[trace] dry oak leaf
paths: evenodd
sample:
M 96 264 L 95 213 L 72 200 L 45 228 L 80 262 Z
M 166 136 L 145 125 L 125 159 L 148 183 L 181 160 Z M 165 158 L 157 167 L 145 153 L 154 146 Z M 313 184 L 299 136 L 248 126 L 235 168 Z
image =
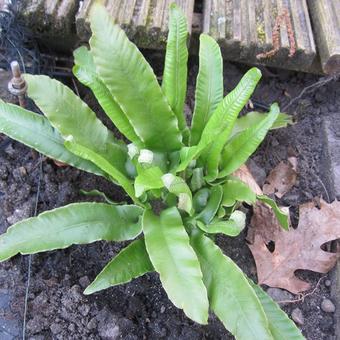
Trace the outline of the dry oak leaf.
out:
M 320 209 L 316 208 L 313 202 L 309 202 L 300 206 L 299 210 L 300 214 L 298 227 L 287 232 L 278 227 L 272 235 L 272 239 L 275 243 L 275 248 L 274 252 L 270 252 L 261 236 L 256 233 L 253 244 L 248 245 L 254 257 L 256 264 L 259 284 L 265 284 L 271 287 L 276 287 L 285 289 L 295 294 L 310 289 L 310 284 L 296 277 L 294 273 L 299 269 L 311 270 L 317 272 L 326 273 L 335 265 L 338 258 L 340 258 L 340 253 L 332 253 L 322 250 L 321 247 L 326 242 L 340 238 L 340 202 L 334 201 L 331 205 L 321 200 Z
M 246 238 L 248 242 L 253 243 L 256 235 L 259 235 L 263 241 L 267 244 L 272 241 L 272 237 L 274 233 L 278 230 L 282 228 L 272 208 L 263 202 L 257 201 L 253 207 L 253 214 L 251 219 L 250 226 L 248 229 L 247 236 Z M 289 216 L 289 207 L 280 206 L 279 208 Z
M 263 189 L 264 194 L 269 195 L 274 193 L 279 199 L 284 195 L 295 185 L 297 177 L 296 166 L 297 168 L 297 161 L 295 157 L 290 157 L 287 162 L 282 161 L 273 169 L 271 171 L 266 180 L 266 184 L 264 184 Z
M 247 184 L 252 191 L 258 195 L 262 195 L 263 193 L 261 189 L 254 178 L 250 171 L 246 165 L 242 165 L 239 169 L 232 173 L 232 175 L 238 178 L 246 184 Z

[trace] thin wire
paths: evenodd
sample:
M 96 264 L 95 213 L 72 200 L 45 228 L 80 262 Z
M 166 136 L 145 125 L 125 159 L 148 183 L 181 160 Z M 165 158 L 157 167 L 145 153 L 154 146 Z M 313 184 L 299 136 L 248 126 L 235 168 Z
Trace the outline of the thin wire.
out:
M 23 340 L 27 339 L 26 338 L 26 323 L 28 308 L 28 298 L 30 285 L 31 277 L 32 257 L 31 253 L 28 257 L 28 269 L 26 287 L 25 293 L 24 308 L 23 324 L 22 335 Z M 39 154 L 39 171 L 37 188 L 37 192 L 35 201 L 34 216 L 36 216 L 38 211 L 38 204 L 40 195 L 42 171 L 43 171 L 42 166 L 42 157 L 40 153 Z

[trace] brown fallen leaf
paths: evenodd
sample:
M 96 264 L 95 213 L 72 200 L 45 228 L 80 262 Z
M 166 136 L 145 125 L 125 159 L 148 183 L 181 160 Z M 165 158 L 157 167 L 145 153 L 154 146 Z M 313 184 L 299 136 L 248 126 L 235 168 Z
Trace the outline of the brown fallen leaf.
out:
M 264 242 L 268 245 L 271 240 L 272 242 L 272 236 L 277 230 L 282 228 L 272 208 L 263 202 L 257 201 L 253 207 L 253 213 L 248 231 L 246 238 L 248 242 L 253 243 L 255 239 L 255 235 L 259 235 Z M 289 208 L 280 206 L 280 209 L 289 215 Z
M 282 161 L 271 171 L 266 180 L 266 184 L 264 184 L 263 189 L 264 194 L 269 195 L 274 193 L 279 199 L 284 195 L 295 185 L 297 177 L 296 166 L 297 168 L 297 159 L 294 157 L 290 157 L 287 162 Z
M 262 195 L 262 191 L 251 173 L 246 165 L 242 165 L 239 169 L 235 171 L 232 175 L 238 178 L 250 187 L 250 189 L 258 195 Z
M 295 294 L 310 289 L 310 284 L 296 277 L 294 273 L 299 269 L 311 270 L 317 272 L 326 273 L 335 265 L 338 258 L 340 258 L 340 253 L 332 253 L 322 250 L 321 247 L 326 242 L 340 238 L 340 202 L 334 201 L 331 205 L 322 200 L 320 200 L 321 208 L 316 208 L 312 202 L 301 205 L 299 209 L 300 215 L 298 227 L 287 232 L 278 227 L 272 231 L 271 240 L 275 242 L 275 249 L 273 253 L 269 251 L 264 240 L 260 234 L 256 233 L 254 238 L 254 242 L 249 247 L 255 259 L 257 270 L 259 284 L 265 284 L 269 286 L 283 288 Z

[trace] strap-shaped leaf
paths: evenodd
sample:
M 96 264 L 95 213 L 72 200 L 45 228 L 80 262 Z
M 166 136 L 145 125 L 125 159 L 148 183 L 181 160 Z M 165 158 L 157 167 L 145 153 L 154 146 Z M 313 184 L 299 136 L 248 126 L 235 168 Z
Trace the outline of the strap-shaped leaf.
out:
M 217 219 L 216 221 L 212 221 L 211 223 L 207 225 L 197 220 L 197 226 L 203 231 L 209 234 L 213 234 L 220 233 L 230 236 L 234 237 L 238 236 L 243 229 L 244 229 L 246 220 L 246 216 L 243 212 L 236 210 L 230 216 L 229 220 L 221 220 Z
M 194 192 L 200 189 L 205 183 L 204 177 L 203 168 L 194 168 L 193 171 L 192 177 L 190 182 L 190 186 L 192 190 Z
M 232 178 L 223 183 L 223 194 L 222 205 L 229 207 L 233 206 L 237 201 L 243 202 L 243 201 L 249 204 L 254 204 L 256 201 L 256 195 L 245 183 L 240 180 L 236 178 Z
M 88 295 L 107 288 L 129 282 L 133 279 L 143 275 L 154 270 L 145 247 L 144 239 L 140 239 L 132 242 L 108 263 L 98 275 L 92 283 L 88 286 L 84 292 L 84 294 Z
M 19 253 L 24 254 L 30 254 L 57 249 L 62 249 L 74 244 L 84 244 L 94 242 L 99 240 L 114 241 L 121 241 L 133 239 L 140 234 L 141 228 L 140 217 L 143 211 L 142 208 L 132 205 L 115 206 L 103 203 L 76 203 L 42 213 L 39 216 L 30 218 L 15 224 L 8 229 L 6 233 L 0 236 L 0 261 L 3 261 Z
M 0 100 L 0 132 L 4 133 L 10 137 L 28 146 L 49 157 L 57 160 L 61 162 L 66 163 L 78 168 L 101 176 L 105 176 L 104 172 L 94 164 L 75 155 L 65 148 L 64 144 L 64 140 L 56 130 L 54 129 L 46 118 L 33 112 L 24 109 L 18 106 L 12 104 L 8 104 Z
M 208 291 L 210 306 L 212 310 L 222 322 L 227 329 L 234 335 L 236 339 L 243 340 L 255 339 L 268 340 L 273 339 L 269 329 L 267 319 L 261 304 L 252 288 L 240 268 L 217 247 L 212 240 L 200 233 L 197 233 L 191 237 L 191 243 L 198 256 L 201 266 L 203 274 L 203 279 Z
M 198 144 L 203 130 L 211 115 L 215 110 L 223 98 L 223 63 L 220 48 L 214 39 L 205 34 L 201 34 L 200 37 L 199 60 L 199 72 L 197 78 L 195 96 L 195 106 L 192 120 L 190 145 L 194 145 Z
M 96 189 L 88 191 L 84 190 L 80 190 L 80 193 L 86 196 L 96 197 L 100 196 L 99 197 L 103 198 L 106 202 L 107 203 L 115 205 L 120 204 L 122 204 L 122 202 L 117 203 L 119 202 L 114 201 L 108 197 L 105 193 Z
M 206 206 L 194 219 L 199 220 L 205 224 L 209 224 L 212 220 L 216 214 L 220 206 L 222 199 L 223 195 L 223 191 L 222 186 L 218 185 L 211 188 L 210 194 L 207 205 Z
M 285 339 L 294 340 L 303 340 L 305 339 L 300 330 L 296 326 L 292 320 L 282 311 L 278 305 L 267 293 L 263 291 L 261 287 L 257 285 L 248 278 L 250 284 L 254 290 L 263 307 L 269 323 L 269 328 L 274 340 L 281 340 Z
M 165 97 L 150 66 L 135 45 L 129 41 L 125 33 L 119 26 L 114 24 L 106 9 L 99 5 L 94 5 L 90 14 L 91 29 L 93 33 L 90 44 L 98 75 L 107 87 L 134 127 L 136 133 L 148 149 L 163 151 L 170 151 L 180 149 L 182 137 L 178 127 L 178 122 Z
M 230 138 L 231 138 L 240 132 L 247 129 L 257 125 L 258 124 L 267 117 L 270 113 L 262 113 L 254 111 L 250 112 L 243 116 L 238 118 L 235 123 L 233 130 L 230 136 Z M 277 118 L 273 124 L 271 128 L 271 130 L 277 129 L 285 127 L 289 124 L 293 124 L 292 116 L 289 115 L 285 113 L 279 113 L 278 117 Z
M 270 114 L 258 124 L 247 129 L 241 132 L 232 139 L 230 143 L 226 144 L 222 154 L 221 159 L 220 166 L 221 170 L 217 177 L 221 178 L 230 174 L 239 168 L 243 164 L 244 164 L 251 154 L 255 152 L 255 151 L 259 145 L 263 140 L 277 118 L 280 112 L 279 108 L 277 104 L 273 104 L 271 107 Z
M 140 172 L 136 178 L 134 184 L 136 197 L 140 197 L 145 191 L 153 189 L 159 189 L 163 187 L 164 187 L 163 181 L 162 180 L 163 172 L 157 167 L 150 167 L 152 168 L 141 169 Z
M 86 147 L 76 143 L 67 141 L 65 143 L 66 148 L 70 150 L 73 153 L 96 164 L 97 166 L 111 176 L 114 181 L 119 184 L 134 201 L 139 202 L 135 196 L 134 189 L 130 180 L 109 162 L 106 158 Z
M 186 19 L 181 9 L 174 3 L 170 4 L 169 19 L 169 32 L 167 42 L 165 61 L 162 85 L 162 89 L 167 98 L 170 105 L 178 120 L 179 127 L 182 133 L 187 129 L 187 126 L 184 114 L 184 106 L 187 84 L 187 69 L 188 53 L 187 44 L 188 32 Z
M 202 139 L 208 139 L 214 141 L 208 149 L 204 151 L 203 159 L 206 160 L 207 166 L 207 174 L 206 179 L 210 181 L 215 180 L 218 173 L 218 166 L 223 148 L 229 138 L 238 115 L 249 99 L 261 77 L 261 73 L 259 69 L 255 68 L 251 68 L 243 77 L 235 89 L 228 94 L 218 106 L 214 113 L 212 115 L 202 134 Z
M 152 211 L 146 210 L 143 217 L 143 230 L 145 237 L 146 247 L 152 263 L 155 269 L 160 275 L 160 279 L 170 299 L 176 307 L 183 309 L 186 315 L 193 320 L 202 324 L 207 324 L 209 306 L 206 289 L 202 280 L 202 274 L 198 260 L 196 255 L 189 243 L 189 238 L 184 228 L 180 214 L 176 208 L 171 208 L 162 211 L 160 216 L 156 216 Z
M 125 146 L 116 142 L 113 133 L 106 128 L 102 122 L 98 119 L 93 111 L 79 97 L 74 94 L 72 90 L 60 82 L 43 75 L 34 75 L 25 74 L 25 79 L 28 84 L 28 95 L 32 98 L 54 127 L 58 130 L 65 140 L 69 140 L 82 145 L 109 159 L 112 164 L 123 173 L 125 172 L 125 164 L 127 156 L 127 151 Z
M 84 45 L 73 52 L 75 65 L 73 68 L 73 72 L 79 81 L 90 88 L 94 94 L 102 108 L 121 133 L 140 148 L 142 148 L 143 144 L 135 132 L 133 127 L 129 121 L 125 114 L 115 100 L 106 86 L 99 78 L 96 73 L 96 67 L 91 53 Z
M 289 230 L 289 214 L 286 213 L 279 208 L 274 200 L 269 197 L 265 195 L 257 195 L 257 199 L 267 204 L 273 209 L 274 213 L 282 228 L 286 230 Z

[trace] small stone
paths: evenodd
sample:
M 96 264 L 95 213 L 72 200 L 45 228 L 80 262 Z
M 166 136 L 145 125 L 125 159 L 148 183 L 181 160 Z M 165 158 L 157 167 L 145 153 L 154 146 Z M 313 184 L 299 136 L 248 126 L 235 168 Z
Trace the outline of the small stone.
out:
M 68 327 L 69 332 L 73 333 L 74 331 L 75 333 L 76 328 L 75 324 L 71 323 Z
M 165 307 L 163 306 L 161 306 L 160 312 L 162 315 L 165 311 Z
M 261 188 L 264 184 L 267 176 L 265 170 L 257 164 L 254 160 L 250 159 L 249 159 L 246 164 L 251 173 L 254 177 L 256 181 L 259 185 Z
M 271 296 L 274 301 L 279 302 L 284 301 L 288 301 L 293 299 L 293 295 L 286 291 L 282 289 L 278 288 L 269 288 L 267 291 L 267 293 Z M 281 305 L 284 305 L 288 303 L 286 303 L 281 303 Z
M 332 286 L 331 285 L 331 281 L 330 280 L 326 280 L 325 282 L 325 286 L 328 287 Z
M 334 313 L 335 311 L 335 306 L 332 301 L 328 299 L 324 299 L 321 304 L 321 308 L 324 312 L 329 313 Z
M 1 167 L 0 165 L 0 178 L 4 180 L 7 179 L 8 175 L 8 171 L 6 166 L 2 165 Z
M 88 315 L 90 310 L 90 306 L 86 304 L 83 304 L 78 307 L 78 311 L 79 311 L 81 315 L 86 316 Z
M 302 312 L 299 308 L 296 308 L 292 311 L 291 316 L 295 323 L 300 324 L 298 325 L 303 325 L 304 323 L 304 318 Z
M 59 334 L 62 330 L 62 326 L 58 323 L 52 323 L 50 327 L 50 329 L 53 335 L 54 334 Z
M 79 283 L 82 288 L 86 288 L 90 283 L 90 281 L 88 277 L 86 276 L 84 276 L 79 279 Z
M 89 330 L 92 330 L 96 328 L 97 326 L 97 321 L 95 317 L 93 318 L 88 322 L 87 327 Z

